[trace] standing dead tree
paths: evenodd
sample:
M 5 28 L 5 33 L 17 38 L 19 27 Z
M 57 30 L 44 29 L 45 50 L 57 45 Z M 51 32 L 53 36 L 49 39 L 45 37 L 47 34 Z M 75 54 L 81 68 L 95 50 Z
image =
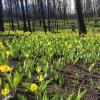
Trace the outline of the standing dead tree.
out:
M 82 9 L 82 5 L 81 0 L 75 0 L 75 5 L 77 16 L 78 23 L 79 29 L 79 35 L 86 34 L 87 34 L 86 27 L 84 21 Z
M 4 31 L 4 27 L 3 20 L 3 11 L 2 0 L 0 0 L 0 31 Z

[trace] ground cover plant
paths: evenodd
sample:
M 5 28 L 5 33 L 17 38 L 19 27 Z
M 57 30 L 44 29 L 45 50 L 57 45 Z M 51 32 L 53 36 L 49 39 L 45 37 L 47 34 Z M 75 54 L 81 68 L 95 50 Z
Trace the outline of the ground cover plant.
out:
M 29 35 L 24 35 L 29 33 L 23 33 L 25 34 L 19 37 L 15 35 L 12 39 L 12 37 L 7 38 L 4 42 L 2 39 L 4 40 L 4 36 L 0 41 L 0 86 L 1 92 L 0 97 L 1 99 L 6 98 L 16 98 L 20 100 L 37 100 L 50 100 L 78 100 L 82 99 L 86 100 L 86 98 L 91 98 L 91 94 L 93 99 L 94 98 L 98 98 L 100 94 L 99 95 L 100 87 L 100 79 L 99 75 L 100 75 L 99 71 L 100 71 L 99 67 L 100 63 L 100 47 L 99 49 L 100 43 L 100 34 L 88 34 L 83 37 L 74 32 L 73 33 L 69 33 L 53 34 L 51 33 L 45 34 L 41 32 L 36 32 Z M 91 92 L 95 93 L 94 97 Z M 2 33 L 5 34 L 7 33 Z
M 100 0 L 0 0 L 0 100 L 100 100 Z

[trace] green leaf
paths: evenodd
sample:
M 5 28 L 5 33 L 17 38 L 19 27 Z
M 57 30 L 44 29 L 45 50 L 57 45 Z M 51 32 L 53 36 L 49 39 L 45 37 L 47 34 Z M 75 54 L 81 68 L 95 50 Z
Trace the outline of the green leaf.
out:
M 42 100 L 48 100 L 47 91 L 45 91 L 43 95 L 43 96 Z
M 64 84 L 64 80 L 63 75 L 62 77 L 59 73 L 58 78 L 59 76 L 59 84 L 62 86 Z
M 73 63 L 76 64 L 78 62 L 79 58 L 78 56 Z
M 89 70 L 89 74 L 91 72 L 94 67 L 95 63 L 91 64 L 88 70 Z
M 31 79 L 31 71 L 29 69 L 27 72 L 27 76 L 28 74 L 29 79 Z
M 72 98 L 74 94 L 74 92 L 72 92 L 68 97 L 66 100 L 72 100 Z
M 64 96 L 62 94 L 60 97 L 60 100 L 64 100 Z
M 7 79 L 11 87 L 14 88 L 14 85 L 11 79 L 11 77 L 8 73 L 7 75 L 6 73 Z
M 5 85 L 5 88 L 9 89 L 9 84 L 7 82 Z
M 63 63 L 60 58 L 59 60 L 54 62 L 55 69 L 59 71 L 60 71 L 63 66 Z
M 33 83 L 22 83 L 22 86 L 29 90 L 31 90 L 31 84 Z
M 78 94 L 76 98 L 76 100 L 81 100 L 82 96 L 86 93 L 87 90 L 86 90 L 82 92 L 81 91 L 80 87 L 78 93 Z
M 27 98 L 26 97 L 22 95 L 18 95 L 18 100 L 27 100 Z
M 23 77 L 23 74 L 19 73 L 16 71 L 14 74 L 14 88 L 18 88 L 17 87 Z
M 58 98 L 58 94 L 54 96 L 49 100 L 60 100 Z
M 39 87 L 40 92 L 42 92 L 46 89 L 47 85 L 51 82 L 51 80 L 47 80 L 49 81 L 46 81 L 40 84 L 42 85 Z

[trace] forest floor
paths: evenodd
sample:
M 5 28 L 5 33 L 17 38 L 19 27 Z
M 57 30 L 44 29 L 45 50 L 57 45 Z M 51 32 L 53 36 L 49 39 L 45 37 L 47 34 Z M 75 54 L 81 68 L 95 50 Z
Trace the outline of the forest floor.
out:
M 100 61 L 96 62 L 92 72 L 90 74 L 88 70 L 89 66 L 93 63 L 86 63 L 83 61 L 79 60 L 76 64 L 68 64 L 70 65 L 66 64 L 66 65 L 60 72 L 60 73 L 63 77 L 64 78 L 64 82 L 63 86 L 60 86 L 58 82 L 53 80 L 47 87 L 48 95 L 48 96 L 52 97 L 53 95 L 57 93 L 59 94 L 63 94 L 65 96 L 63 97 L 68 97 L 71 93 L 72 89 L 76 94 L 77 96 L 77 92 L 79 89 L 80 86 L 83 90 L 86 89 L 87 89 L 87 91 L 83 97 L 82 100 L 100 100 L 100 90 L 97 89 L 97 88 L 100 84 Z M 10 58 L 9 61 L 9 65 L 14 67 L 17 68 L 16 64 L 17 65 L 19 63 L 23 65 L 24 61 L 24 59 L 22 59 L 18 61 L 18 59 Z M 30 82 L 34 80 L 30 80 L 26 79 L 24 79 L 30 81 Z M 6 34 L 6 38 L 10 37 L 7 35 Z M 19 38 L 19 35 L 16 37 Z M 30 99 L 30 100 L 34 100 L 32 99 L 34 98 Z M 13 36 L 13 35 L 11 36 L 12 38 Z M 54 77 L 53 75 L 52 77 Z
M 88 70 L 88 66 L 92 65 L 90 64 L 92 63 L 86 63 L 82 61 L 80 61 L 78 62 L 74 65 L 66 65 L 66 67 L 61 70 L 60 73 L 64 78 L 64 83 L 63 87 L 61 87 L 57 84 L 58 83 L 54 81 L 48 85 L 47 90 L 48 90 L 48 94 L 49 96 L 53 96 L 55 92 L 62 94 L 66 97 L 68 97 L 70 94 L 72 90 L 77 93 L 77 92 L 80 86 L 83 90 L 86 89 L 87 89 L 87 91 L 83 97 L 82 100 L 100 100 L 100 92 L 97 88 L 99 84 L 100 86 L 100 62 L 98 62 L 96 63 L 93 71 L 91 72 L 93 73 L 89 73 Z M 11 66 L 15 66 L 18 62 L 18 61 L 17 61 L 13 59 L 9 61 L 9 62 Z M 80 76 L 77 76 L 77 72 L 78 74 Z M 21 60 L 21 62 L 19 61 L 21 63 L 23 62 Z M 85 69 L 84 67 L 85 65 Z

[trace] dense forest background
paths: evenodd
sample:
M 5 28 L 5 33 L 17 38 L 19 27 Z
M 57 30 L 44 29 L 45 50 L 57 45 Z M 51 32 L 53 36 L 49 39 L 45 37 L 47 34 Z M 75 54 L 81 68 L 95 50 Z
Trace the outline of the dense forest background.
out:
M 77 8 L 78 0 L 0 0 L 0 21 L 1 26 L 0 30 L 13 30 L 13 31 L 17 29 L 26 31 L 30 31 L 30 32 L 38 30 L 44 30 L 45 32 L 49 31 L 58 32 L 58 29 L 72 29 L 72 31 L 75 31 L 75 27 L 76 29 L 78 26 L 76 22 L 75 23 L 76 19 L 80 19 L 82 21 L 83 20 L 79 18 L 84 17 L 84 19 L 87 25 L 90 21 L 90 25 L 91 24 L 93 29 L 95 29 L 95 25 L 97 27 L 98 25 L 98 27 L 100 26 L 96 23 L 99 23 L 100 17 L 100 0 L 79 0 L 80 4 L 79 8 Z M 82 15 L 80 16 L 82 17 L 77 17 L 77 11 L 78 9 L 79 15 L 79 16 Z M 81 23 L 79 24 L 82 24 L 82 28 L 84 26 L 81 21 Z M 81 10 L 83 14 L 81 14 L 80 12 L 80 10 L 81 8 Z M 70 24 L 70 25 L 68 24 L 69 22 Z

